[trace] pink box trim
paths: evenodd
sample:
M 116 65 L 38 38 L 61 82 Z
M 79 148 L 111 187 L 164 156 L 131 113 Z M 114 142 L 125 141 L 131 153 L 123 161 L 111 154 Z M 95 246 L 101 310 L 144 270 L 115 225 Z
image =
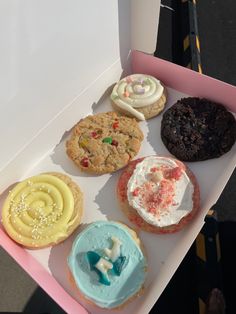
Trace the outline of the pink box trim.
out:
M 224 104 L 227 108 L 233 112 L 236 112 L 236 87 L 232 85 L 226 83 L 194 71 L 161 59 L 137 51 L 133 51 L 131 60 L 133 73 L 139 73 L 152 75 L 158 78 L 167 86 L 189 95 L 205 98 Z
M 0 245 L 6 250 L 9 255 L 13 257 L 22 268 L 43 288 L 67 313 L 72 314 L 76 313 L 81 314 L 88 314 L 88 312 L 63 289 L 60 284 L 56 281 L 52 275 L 47 272 L 39 262 L 26 251 L 9 238 L 1 228 L 0 230 Z

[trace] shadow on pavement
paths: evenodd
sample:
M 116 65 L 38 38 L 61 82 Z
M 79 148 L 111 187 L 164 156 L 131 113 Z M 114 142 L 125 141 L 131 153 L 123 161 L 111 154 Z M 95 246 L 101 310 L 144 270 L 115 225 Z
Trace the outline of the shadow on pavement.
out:
M 29 300 L 24 309 L 22 313 L 25 314 L 66 314 L 66 312 L 60 308 L 58 304 L 57 304 L 48 296 L 46 292 L 44 292 L 41 288 L 37 288 Z

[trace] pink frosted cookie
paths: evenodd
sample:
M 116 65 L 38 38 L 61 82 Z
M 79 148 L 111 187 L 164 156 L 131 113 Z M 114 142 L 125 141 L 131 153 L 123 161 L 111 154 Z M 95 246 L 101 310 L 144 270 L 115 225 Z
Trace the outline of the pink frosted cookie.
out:
M 133 223 L 139 228 L 148 232 L 159 233 L 172 233 L 180 230 L 190 221 L 199 209 L 200 199 L 200 194 L 198 184 L 194 175 L 183 163 L 175 159 L 167 157 L 151 156 L 138 159 L 130 162 L 126 169 L 120 176 L 117 187 L 117 195 L 122 209 L 132 223 Z

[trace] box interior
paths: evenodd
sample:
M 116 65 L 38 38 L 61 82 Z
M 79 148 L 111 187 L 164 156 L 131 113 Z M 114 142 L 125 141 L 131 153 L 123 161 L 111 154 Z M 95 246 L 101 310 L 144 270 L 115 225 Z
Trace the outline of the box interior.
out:
M 101 76 L 101 80 L 109 86 L 105 92 L 101 90 L 99 79 L 93 84 L 93 98 L 97 93 L 98 101 L 93 103 L 91 107 L 81 108 L 76 101 L 69 105 L 59 114 L 31 142 L 5 169 L 4 179 L 10 180 L 9 185 L 19 180 L 41 172 L 54 171 L 64 172 L 71 176 L 82 188 L 85 198 L 85 212 L 81 229 L 92 221 L 105 219 L 122 221 L 133 227 L 120 210 L 118 204 L 114 202 L 115 186 L 121 171 L 96 177 L 81 173 L 65 153 L 65 142 L 69 135 L 70 127 L 80 119 L 90 113 L 102 112 L 111 110 L 109 97 L 112 86 L 110 82 L 118 79 L 120 66 L 116 64 Z M 163 290 L 173 274 L 204 223 L 204 217 L 210 207 L 219 195 L 213 185 L 222 187 L 226 181 L 221 177 L 225 175 L 224 170 L 231 163 L 235 155 L 236 146 L 230 152 L 218 159 L 202 162 L 187 164 L 195 174 L 200 185 L 201 195 L 201 210 L 192 222 L 180 232 L 170 235 L 153 235 L 141 231 L 140 236 L 146 248 L 149 262 L 149 268 L 144 295 L 124 309 L 122 313 L 126 314 L 134 311 L 138 313 L 148 312 L 151 308 Z M 26 252 L 41 265 L 43 269 L 55 279 L 67 293 L 87 307 L 89 312 L 98 314 L 106 312 L 86 305 L 79 298 L 75 290 L 68 279 L 68 273 L 62 270 L 67 269 L 66 260 L 74 238 L 79 230 L 70 238 L 61 244 L 51 248 Z M 145 139 L 138 157 L 155 154 L 162 155 L 169 155 L 160 138 L 160 130 L 161 116 L 139 123 L 145 135 Z M 188 95 L 168 87 L 168 102 L 167 107 L 172 105 L 178 99 Z M 67 306 L 63 300 L 56 299 L 64 309 L 68 310 Z M 90 89 L 82 96 L 89 100 Z M 34 162 L 29 166 L 33 152 L 35 156 Z M 19 179 L 16 174 L 18 168 L 22 170 Z M 50 293 L 50 288 L 44 287 Z M 4 199 L 5 192 L 0 201 Z M 80 103 L 83 98 L 78 99 Z M 45 137 L 48 139 L 45 144 Z
M 1 22 L 0 33 L 0 44 L 1 54 L 0 65 L 1 69 L 0 78 L 1 87 L 0 96 L 0 133 L 5 135 L 0 137 L 0 146 L 6 148 L 1 151 L 0 162 L 0 169 L 7 165 L 55 116 L 87 90 L 99 77 L 117 62 L 120 62 L 120 75 L 128 63 L 129 52 L 131 48 L 150 53 L 155 52 L 159 16 L 160 0 L 149 0 L 144 2 L 140 0 L 117 0 L 113 1 L 101 0 L 96 3 L 92 0 L 85 1 L 79 0 L 64 1 L 52 0 L 48 1 L 26 0 L 19 0 L 15 1 L 0 1 L 0 18 Z M 89 104 L 81 102 L 80 107 L 85 107 Z M 107 86 L 101 82 L 104 91 Z

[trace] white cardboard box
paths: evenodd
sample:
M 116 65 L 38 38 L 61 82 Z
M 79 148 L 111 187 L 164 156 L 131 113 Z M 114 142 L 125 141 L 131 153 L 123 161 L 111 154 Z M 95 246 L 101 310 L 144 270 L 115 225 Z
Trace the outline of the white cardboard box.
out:
M 169 88 L 168 107 L 181 97 L 187 95 L 206 97 L 223 102 L 230 110 L 236 111 L 232 99 L 236 97 L 236 89 L 229 85 L 172 64 L 138 52 L 129 54 L 130 47 L 150 53 L 154 51 L 159 12 L 159 1 L 150 0 L 145 2 L 140 0 L 122 1 L 101 0 L 97 2 L 90 0 L 85 3 L 81 1 L 29 1 L 2 2 L 3 25 L 8 27 L 4 33 L 6 39 L 1 47 L 4 52 L 5 60 L 1 60 L 5 75 L 0 79 L 4 88 L 1 97 L 1 132 L 0 145 L 5 148 L 0 157 L 0 190 L 2 194 L 0 202 L 4 200 L 8 187 L 13 183 L 33 174 L 46 171 L 59 171 L 67 173 L 81 186 L 85 196 L 85 212 L 83 224 L 99 219 L 121 220 L 129 224 L 114 202 L 114 191 L 119 172 L 109 175 L 95 177 L 82 174 L 66 156 L 64 145 L 68 132 L 77 121 L 89 113 L 110 110 L 109 95 L 111 85 L 125 73 L 130 71 L 151 74 L 160 78 Z M 195 173 L 200 184 L 202 198 L 200 211 L 197 216 L 184 230 L 173 235 L 153 235 L 141 231 L 140 236 L 147 250 L 149 265 L 145 294 L 120 312 L 124 314 L 133 313 L 141 314 L 148 313 L 170 279 L 203 225 L 206 212 L 215 203 L 234 168 L 236 159 L 236 146 L 229 153 L 218 159 L 188 165 Z M 34 251 L 26 251 L 8 238 L 0 224 L 0 245 L 69 313 L 87 313 L 79 304 L 80 299 L 70 284 L 66 271 L 66 260 L 74 235 L 60 245 L 50 248 Z M 138 156 L 143 156 L 156 153 L 168 154 L 160 139 L 159 132 L 161 117 L 140 123 L 146 137 Z M 98 314 L 107 312 L 88 307 L 89 312 Z

